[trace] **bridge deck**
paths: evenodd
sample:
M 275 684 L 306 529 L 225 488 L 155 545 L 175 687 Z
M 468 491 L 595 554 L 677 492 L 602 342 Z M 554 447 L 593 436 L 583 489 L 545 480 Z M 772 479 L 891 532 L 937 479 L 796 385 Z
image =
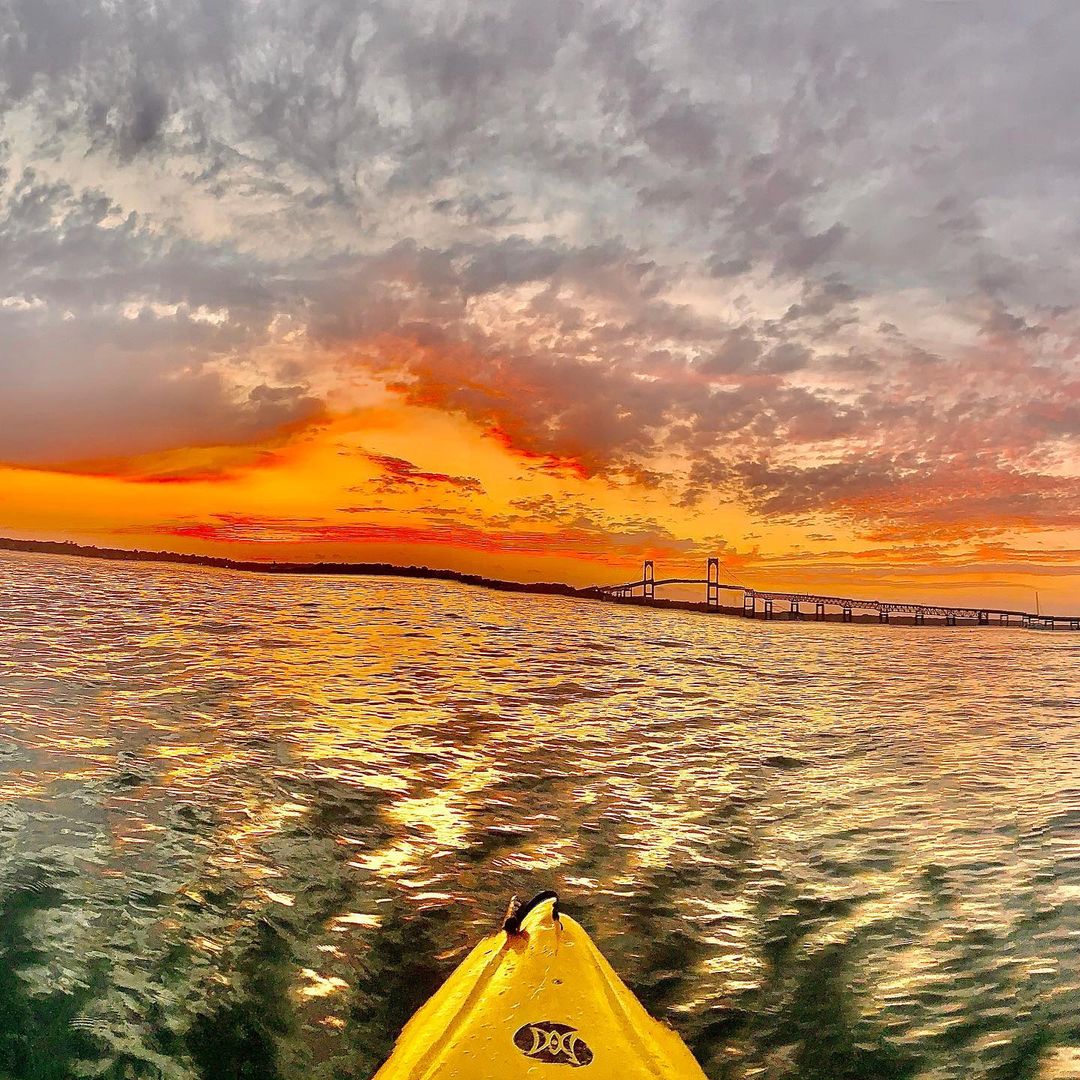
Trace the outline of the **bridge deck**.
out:
M 643 578 L 637 581 L 616 585 L 594 587 L 601 594 L 625 594 L 635 589 L 680 584 L 697 585 L 743 593 L 744 597 L 767 601 L 786 601 L 797 604 L 804 603 L 851 610 L 961 618 L 966 619 L 986 619 L 992 616 L 1021 619 L 1030 622 L 1046 624 L 1065 622 L 1076 627 L 1080 622 L 1080 616 L 1049 615 L 1009 609 L 953 607 L 947 605 L 881 601 L 816 594 L 761 590 L 734 583 L 706 579 L 676 578 L 652 579 Z

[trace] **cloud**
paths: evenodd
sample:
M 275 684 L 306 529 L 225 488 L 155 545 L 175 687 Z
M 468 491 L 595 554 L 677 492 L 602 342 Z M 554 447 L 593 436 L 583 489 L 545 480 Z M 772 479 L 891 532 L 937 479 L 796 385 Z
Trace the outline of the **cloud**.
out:
M 267 299 L 272 290 L 249 284 L 242 263 L 225 252 L 162 238 L 135 214 L 126 214 L 111 200 L 26 172 L 12 183 L 6 201 L 0 204 L 0 238 L 6 255 L 0 266 L 0 460 L 18 464 L 61 463 L 148 453 L 171 448 L 247 443 L 294 425 L 319 420 L 325 410 L 301 375 L 254 362 L 256 353 L 270 341 L 273 306 Z
M 414 463 L 397 457 L 368 453 L 366 458 L 380 469 L 380 474 L 373 482 L 373 486 L 376 491 L 383 493 L 409 489 L 415 490 L 427 485 L 440 485 L 452 488 L 464 493 L 473 494 L 483 493 L 482 485 L 475 477 L 450 475 L 446 473 L 420 470 Z
M 1059 119 L 1076 95 L 1080 8 L 986 4 L 975 24 L 966 5 L 808 0 L 800 5 L 749 5 L 736 0 L 671 0 L 613 5 L 575 0 L 395 4 L 344 0 L 182 0 L 168 4 L 16 0 L 0 9 L 0 460 L 37 464 L 256 442 L 287 426 L 318 422 L 361 372 L 412 402 L 460 414 L 543 470 L 663 484 L 704 514 L 719 491 L 763 515 L 839 514 L 867 533 L 898 535 L 905 528 L 888 492 L 901 492 L 912 526 L 980 537 L 995 528 L 1070 528 L 1080 422 L 1077 221 L 1080 136 Z M 467 486 L 405 464 L 384 468 L 383 485 Z
M 630 557 L 648 556 L 678 558 L 696 549 L 691 542 L 677 539 L 666 531 L 647 528 L 607 529 L 583 522 L 559 528 L 500 527 L 438 518 L 419 524 L 402 524 L 380 521 L 334 523 L 317 519 L 219 513 L 204 520 L 179 520 L 160 523 L 148 528 L 141 526 L 131 531 L 221 543 L 322 544 L 351 544 L 378 545 L 395 548 L 429 545 L 508 555 L 549 556 L 565 555 L 612 565 Z
M 1080 478 L 1038 474 L 983 464 L 901 464 L 884 455 L 877 460 L 857 457 L 816 467 L 772 466 L 746 462 L 731 468 L 715 464 L 696 478 L 697 484 L 738 492 L 764 517 L 794 519 L 822 512 L 866 527 L 866 539 L 892 543 L 929 538 L 950 541 L 989 536 L 1008 530 L 1073 529 L 1080 527 Z

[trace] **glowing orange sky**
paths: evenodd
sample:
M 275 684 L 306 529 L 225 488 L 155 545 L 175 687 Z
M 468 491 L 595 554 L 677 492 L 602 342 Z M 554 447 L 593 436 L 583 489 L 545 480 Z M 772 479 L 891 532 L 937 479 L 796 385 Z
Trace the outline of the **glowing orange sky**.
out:
M 391 401 L 347 416 L 327 418 L 256 447 L 183 448 L 145 457 L 61 468 L 0 470 L 5 534 L 23 538 L 69 539 L 88 544 L 156 549 L 254 559 L 383 561 L 446 567 L 498 577 L 591 584 L 633 577 L 643 558 L 653 558 L 666 571 L 699 571 L 708 553 L 721 555 L 727 579 L 762 587 L 802 587 L 869 596 L 987 601 L 1029 608 L 1038 588 L 1046 611 L 1075 599 L 1074 552 L 990 542 L 953 541 L 852 543 L 852 536 L 816 532 L 812 522 L 779 526 L 752 516 L 735 502 L 711 507 L 707 513 L 681 507 L 662 491 L 636 482 L 583 477 L 572 462 L 517 453 L 503 440 L 450 414 Z

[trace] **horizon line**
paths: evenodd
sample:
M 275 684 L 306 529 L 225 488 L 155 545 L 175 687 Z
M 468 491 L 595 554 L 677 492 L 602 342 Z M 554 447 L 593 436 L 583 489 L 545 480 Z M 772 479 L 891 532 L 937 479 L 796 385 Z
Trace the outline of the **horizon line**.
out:
M 605 602 L 719 613 L 736 616 L 745 615 L 745 608 L 725 607 L 717 603 L 650 597 L 616 596 L 607 591 L 625 587 L 596 585 L 577 587 L 564 582 L 524 582 L 496 578 L 445 568 L 382 562 L 326 562 L 240 560 L 228 557 L 136 548 L 99 547 L 70 541 L 26 540 L 0 536 L 0 550 L 36 554 L 52 554 L 109 561 L 123 561 L 202 566 L 248 573 L 342 576 L 394 576 L 417 579 L 450 581 L 500 591 L 564 596 L 571 598 L 600 600 Z M 1041 614 L 1013 611 L 1008 613 L 1026 618 L 1078 622 L 1079 616 Z M 743 585 L 725 584 L 720 587 L 750 594 L 792 596 L 779 590 L 755 590 Z M 949 608 L 953 605 L 911 603 L 912 607 Z M 965 611 L 981 610 L 1001 614 L 1001 608 L 956 608 Z M 858 599 L 857 604 L 877 604 L 881 602 Z M 856 621 L 878 622 L 871 617 L 860 617 Z M 840 621 L 827 617 L 820 621 Z

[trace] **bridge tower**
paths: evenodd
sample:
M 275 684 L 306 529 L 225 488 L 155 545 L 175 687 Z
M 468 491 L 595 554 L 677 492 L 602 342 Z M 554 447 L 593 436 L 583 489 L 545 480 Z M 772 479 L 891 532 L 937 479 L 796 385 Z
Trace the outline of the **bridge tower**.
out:
M 720 570 L 719 559 L 715 557 L 709 557 L 707 565 L 707 591 L 706 602 L 709 607 L 720 607 Z
M 653 560 L 645 560 L 643 567 L 643 597 L 647 600 L 652 600 L 655 596 L 655 573 Z

